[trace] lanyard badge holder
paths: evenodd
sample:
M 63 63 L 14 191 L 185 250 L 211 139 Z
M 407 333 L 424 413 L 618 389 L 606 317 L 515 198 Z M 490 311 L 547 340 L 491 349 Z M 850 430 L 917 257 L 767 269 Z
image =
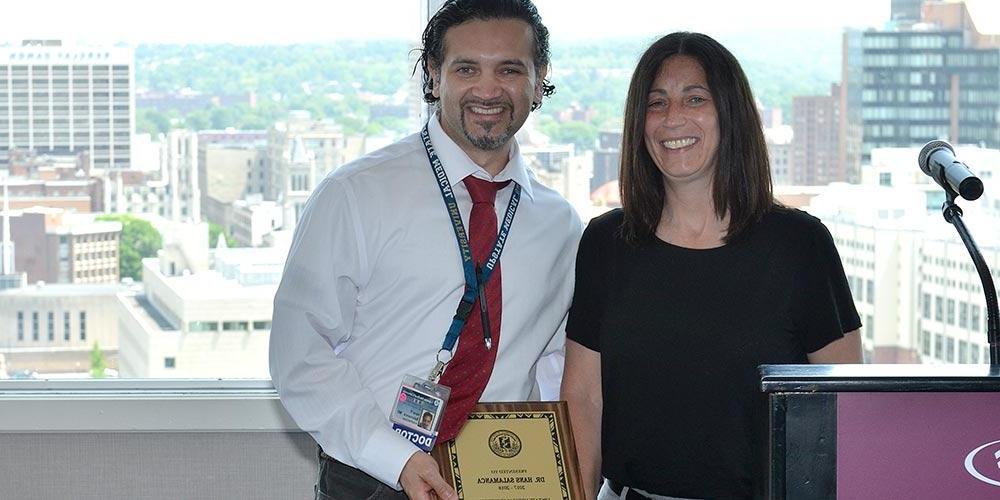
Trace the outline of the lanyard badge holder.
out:
M 452 222 L 463 263 L 463 267 L 466 283 L 464 293 L 440 350 L 437 354 L 436 362 L 427 379 L 406 375 L 400 387 L 390 417 L 393 429 L 426 452 L 430 452 L 434 446 L 451 391 L 449 387 L 437 383 L 451 359 L 453 350 L 463 327 L 475 304 L 479 300 L 485 348 L 492 349 L 491 331 L 485 297 L 485 287 L 502 253 L 520 198 L 520 186 L 515 184 L 507 209 L 489 260 L 478 266 L 474 264 L 468 238 L 461 220 L 452 188 L 442 165 L 431 143 L 426 125 L 420 134 L 429 160 Z
M 425 452 L 430 452 L 434 446 L 450 393 L 451 388 L 410 375 L 405 375 L 390 416 L 393 430 L 409 440 Z

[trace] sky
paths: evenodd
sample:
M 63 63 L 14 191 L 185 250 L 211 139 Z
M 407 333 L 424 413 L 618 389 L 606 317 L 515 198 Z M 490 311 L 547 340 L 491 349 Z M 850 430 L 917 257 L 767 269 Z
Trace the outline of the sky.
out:
M 419 39 L 421 0 L 266 0 L 172 0 L 168 2 L 141 0 L 2 0 L 4 27 L 0 42 L 17 44 L 22 39 L 59 39 L 81 43 L 232 43 L 241 45 L 316 42 L 344 39 L 394 38 L 412 40 Z M 795 30 L 838 30 L 844 27 L 881 27 L 889 15 L 890 0 L 660 0 L 534 0 L 554 40 L 656 35 L 682 29 L 717 34 L 752 31 Z M 980 31 L 1000 33 L 1000 0 L 966 0 Z

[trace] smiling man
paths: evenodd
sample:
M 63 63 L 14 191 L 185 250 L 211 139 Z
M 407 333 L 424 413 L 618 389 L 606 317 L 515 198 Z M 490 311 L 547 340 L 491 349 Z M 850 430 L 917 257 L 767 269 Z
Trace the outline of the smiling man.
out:
M 395 498 L 455 498 L 455 492 L 442 480 L 435 462 L 422 451 L 456 437 L 475 402 L 527 400 L 537 396 L 536 370 L 539 358 L 564 349 L 563 324 L 572 294 L 574 257 L 582 226 L 575 212 L 560 195 L 537 182 L 520 153 L 514 135 L 552 89 L 545 79 L 549 63 L 548 32 L 529 0 L 454 0 L 445 2 L 424 31 L 421 61 L 424 98 L 436 110 L 422 131 L 336 170 L 316 188 L 299 223 L 275 301 L 270 357 L 272 380 L 289 414 L 321 447 L 321 467 L 315 495 L 320 499 Z

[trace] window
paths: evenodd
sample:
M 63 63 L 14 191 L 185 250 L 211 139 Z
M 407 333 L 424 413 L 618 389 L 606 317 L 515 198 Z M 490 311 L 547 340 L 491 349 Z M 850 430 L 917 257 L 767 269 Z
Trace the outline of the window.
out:
M 938 359 L 943 359 L 944 353 L 944 341 L 942 336 L 940 333 L 936 333 L 934 340 L 934 357 Z
M 955 339 L 951 337 L 947 337 L 947 350 L 946 361 L 951 362 L 955 362 Z
M 54 51 L 52 59 L 28 57 L 29 49 L 11 48 L 14 53 L 22 52 L 18 65 L 8 64 L 0 69 L 0 162 L 5 162 L 5 147 L 19 145 L 17 138 L 24 138 L 23 147 L 31 142 L 44 150 L 51 135 L 58 147 L 88 150 L 92 166 L 107 168 L 130 165 L 139 155 L 153 163 L 160 161 L 158 153 L 180 155 L 173 178 L 199 184 L 203 197 L 216 192 L 216 179 L 206 174 L 207 180 L 197 179 L 198 172 L 218 158 L 194 147 L 198 144 L 218 146 L 228 155 L 236 149 L 245 149 L 227 160 L 242 167 L 221 181 L 234 183 L 226 189 L 241 188 L 241 194 L 260 191 L 264 202 L 277 202 L 277 218 L 268 218 L 261 225 L 293 230 L 306 195 L 327 171 L 333 170 L 355 155 L 368 153 L 374 144 L 388 144 L 402 133 L 411 134 L 417 124 L 407 116 L 420 105 L 418 83 L 407 79 L 411 69 L 404 59 L 415 42 L 399 42 L 397 48 L 378 40 L 378 54 L 366 54 L 365 43 L 353 42 L 340 48 L 330 44 L 314 53 L 304 48 L 296 51 L 305 55 L 302 60 L 275 58 L 296 66 L 296 82 L 280 81 L 278 87 L 265 83 L 275 79 L 273 74 L 259 74 L 246 78 L 239 63 L 255 52 L 265 54 L 269 51 L 238 51 L 242 43 L 271 46 L 278 37 L 264 27 L 250 27 L 259 38 L 243 40 L 223 40 L 233 43 L 225 52 L 209 46 L 194 49 L 200 30 L 192 30 L 192 47 L 173 47 L 159 55 L 155 46 L 129 54 L 130 63 L 115 56 L 117 49 L 94 48 L 80 54 L 69 44 Z M 920 144 L 949 133 L 950 103 L 952 97 L 962 105 L 958 107 L 962 144 L 989 143 L 995 140 L 997 90 L 1000 78 L 994 67 L 985 70 L 979 65 L 999 63 L 996 52 L 970 49 L 960 30 L 939 31 L 886 28 L 881 24 L 889 19 L 881 19 L 877 24 L 861 23 L 874 29 L 844 32 L 821 53 L 816 53 L 814 36 L 800 42 L 790 30 L 789 43 L 803 49 L 796 52 L 809 54 L 800 61 L 791 53 L 783 63 L 792 64 L 806 76 L 797 80 L 795 88 L 783 88 L 787 83 L 771 76 L 782 71 L 768 71 L 750 57 L 740 58 L 762 107 L 766 123 L 781 116 L 771 111 L 791 110 L 791 96 L 829 92 L 827 74 L 838 80 L 842 69 L 831 61 L 843 61 L 848 102 L 864 105 L 846 110 L 857 115 L 857 127 L 849 123 L 845 133 L 858 139 L 859 145 L 849 144 L 847 154 L 871 151 L 873 147 L 894 147 L 898 142 Z M 894 342 L 897 330 L 906 344 L 920 331 L 920 348 L 927 354 L 936 353 L 943 358 L 947 350 L 945 346 L 935 351 L 931 334 L 959 332 L 954 328 L 945 331 L 944 324 L 960 326 L 961 332 L 982 331 L 985 314 L 970 296 L 952 293 L 959 288 L 932 282 L 941 275 L 932 273 L 936 266 L 924 265 L 919 272 L 930 276 L 925 282 L 906 275 L 912 269 L 893 257 L 882 257 L 914 250 L 895 248 L 879 249 L 878 266 L 886 272 L 875 273 L 874 266 L 876 251 L 856 244 L 843 253 L 846 268 L 852 275 L 850 284 L 865 323 L 864 337 L 873 340 L 875 329 L 873 309 L 877 282 L 880 303 L 887 303 L 877 326 L 887 342 Z M 621 104 L 637 55 L 662 28 L 628 26 L 629 35 L 637 38 L 635 43 L 614 46 L 610 55 L 592 53 L 593 41 L 605 38 L 604 28 L 620 28 L 613 23 L 582 23 L 589 33 L 578 28 L 572 36 L 591 43 L 553 51 L 553 67 L 561 71 L 551 79 L 558 89 L 555 100 L 548 100 L 535 115 L 538 132 L 549 132 L 552 146 L 568 145 L 566 137 L 581 131 L 564 125 L 586 125 L 589 129 L 621 118 Z M 157 298 L 148 283 L 144 292 L 149 294 L 147 308 L 153 313 L 157 323 L 167 323 L 181 335 L 196 334 L 192 341 L 208 345 L 217 332 L 240 335 L 244 332 L 264 333 L 272 328 L 267 312 L 250 310 L 237 306 L 232 309 L 208 308 L 196 303 L 188 304 L 188 297 L 180 297 L 184 310 L 174 310 L 178 307 L 163 295 Z M 191 218 L 214 219 L 210 212 L 223 210 L 210 202 L 200 206 L 201 214 L 196 213 L 195 205 L 199 203 L 190 186 L 169 185 L 173 180 L 153 183 L 119 177 L 123 192 L 104 193 L 108 200 L 106 211 L 158 213 L 165 217 L 185 214 Z M 57 252 L 66 258 L 65 280 L 86 283 L 124 278 L 111 263 L 121 256 L 119 251 L 109 254 L 110 247 L 117 249 L 119 244 L 106 234 L 81 235 L 85 228 L 75 229 L 58 237 L 64 244 Z M 80 302 L 70 306 L 20 305 L 24 311 L 17 314 L 17 340 L 28 343 L 30 312 L 37 307 L 39 316 L 50 308 L 55 312 L 63 311 L 61 327 L 59 315 L 49 316 L 48 330 L 37 324 L 38 336 L 62 337 L 61 346 L 105 339 L 105 324 L 114 329 L 118 318 L 108 317 L 101 309 L 88 309 L 92 321 L 89 328 Z M 289 165 L 292 134 L 279 133 L 278 121 L 289 125 L 286 107 L 311 109 L 312 119 L 308 127 L 301 128 L 309 159 L 305 164 Z M 364 71 L 357 71 L 339 60 L 330 65 L 340 74 L 310 74 L 309 58 L 322 58 L 325 50 L 347 54 L 346 60 L 357 60 Z M 179 136 L 169 135 L 167 143 L 158 143 L 157 134 L 142 138 L 143 144 L 128 145 L 131 133 L 145 134 L 160 119 L 168 125 L 188 126 L 198 137 L 181 132 Z M 911 302 L 917 299 L 911 290 L 917 290 L 920 298 L 919 309 L 909 313 L 922 319 L 916 322 L 903 321 L 911 331 L 901 331 L 897 324 L 897 314 L 889 310 L 897 299 Z M 764 51 L 759 59 L 775 61 L 765 53 L 769 46 L 748 36 L 731 37 L 723 42 L 735 53 L 753 54 L 754 48 Z M 871 241 L 880 236 L 848 224 L 838 231 L 831 227 L 834 236 L 843 241 Z M 373 18 L 342 17 L 345 31 L 360 27 L 376 40 L 385 35 L 371 33 L 385 23 L 370 23 Z M 557 6 L 565 2 L 539 2 L 539 7 L 550 28 L 555 28 L 554 21 L 567 16 L 567 8 Z M 866 177 L 863 182 L 895 188 L 894 170 L 877 166 L 871 178 Z M 138 30 L 115 31 L 122 18 L 106 24 L 106 38 L 110 40 L 143 32 Z M 226 135 L 225 128 L 239 123 L 227 123 L 233 116 L 243 123 L 252 123 L 255 130 Z M 143 359 L 144 369 L 137 372 L 158 372 L 155 361 L 172 353 L 163 351 Z M 579 144 L 571 155 L 573 163 L 560 158 L 567 165 L 574 165 L 585 156 L 577 152 L 596 153 L 596 148 Z M 617 150 L 620 135 L 612 139 L 583 137 L 593 144 L 606 144 L 600 149 Z M 423 27 L 414 19 L 412 34 L 393 29 L 393 35 L 415 40 Z M 227 27 L 250 24 L 241 22 L 215 26 L 211 39 L 225 38 Z M 427 3 L 420 0 L 400 0 L 401 10 L 416 11 Z M 199 360 L 174 352 L 183 359 L 173 375 L 189 369 Z M 898 206 L 881 204 L 875 207 L 886 209 L 882 214 L 888 220 L 898 216 Z M 180 264 L 166 281 L 179 282 L 187 277 L 184 266 Z M 554 46 L 565 45 L 566 28 L 552 31 Z M 954 251 L 949 247 L 926 252 L 918 247 L 914 255 L 946 255 Z M 950 83 L 953 73 L 960 76 L 959 95 L 951 96 Z M 321 123 L 326 119 L 344 129 L 328 135 Z M 753 10 L 755 14 L 776 9 L 775 3 L 766 1 Z M 79 19 L 78 25 L 94 24 L 107 17 L 96 11 L 95 19 Z M 14 309 L 0 314 L 8 322 L 0 327 L 14 326 Z M 807 125 L 814 134 L 819 131 L 820 120 L 811 120 Z M 567 113 L 572 101 L 580 102 L 579 112 Z M 789 146 L 778 157 L 788 165 Z M 603 86 L 616 91 L 618 96 L 604 96 Z M 232 80 L 226 81 L 223 69 L 233 68 Z M 832 163 L 827 159 L 817 164 L 817 171 L 827 167 Z M 25 24 L 34 21 L 45 16 L 24 16 Z M 40 118 L 47 125 L 44 130 L 34 128 Z M 176 79 L 177 74 L 199 76 L 194 79 Z M 908 176 L 895 178 L 908 185 L 913 181 Z M 126 45 L 145 43 L 139 40 L 121 40 Z M 157 269 L 170 270 L 171 262 L 164 262 Z M 841 172 L 838 158 L 833 158 L 834 170 Z M 202 265 L 191 269 L 212 269 L 213 263 Z M 950 296 L 960 303 L 956 307 L 946 302 Z M 794 123 L 793 117 L 785 114 L 783 123 Z M 176 68 L 156 75 L 156 68 Z M 235 89 L 223 92 L 205 85 Z M 895 290 L 898 282 L 906 285 L 908 290 Z M 395 69 L 389 66 L 394 57 L 400 61 Z M 112 191 L 119 189 L 110 181 L 106 187 Z M 66 134 L 65 145 L 59 142 L 60 133 Z M 392 121 L 379 121 L 377 115 L 384 115 Z M 267 109 L 266 117 L 252 110 Z M 568 186 L 574 182 L 562 177 L 561 182 Z M 277 233 L 272 241 L 280 241 L 283 233 Z M 585 196 L 598 186 L 587 186 Z M 819 158 L 824 152 L 806 152 Z M 598 175 L 595 168 L 595 179 L 611 181 Z M 78 324 L 78 333 L 71 328 L 74 321 Z M 76 196 L 90 196 L 90 189 Z M 224 354 L 220 365 L 231 359 Z M 539 156 L 564 154 L 542 152 Z M 169 20 L 160 20 L 165 25 L 175 24 Z M 175 113 L 162 112 L 175 106 Z M 825 113 L 819 106 L 812 113 Z M 552 177 L 565 174 L 552 170 Z M 217 352 L 205 352 L 206 357 L 221 353 Z M 835 175 L 826 170 L 821 177 Z M 907 207 L 906 216 L 916 212 Z M 551 135 L 549 125 L 559 133 Z M 163 235 L 170 241 L 177 235 Z M 622 54 L 627 50 L 635 50 L 634 54 Z M 185 285 L 176 290 L 192 290 Z M 158 165 L 147 165 L 157 172 Z M 741 37 L 751 41 L 737 43 Z M 177 205 L 176 200 L 191 200 Z M 138 279 L 135 288 L 143 289 Z M 873 163 L 859 160 L 858 165 Z M 195 114 L 183 108 L 197 109 Z M 75 196 L 63 191 L 61 196 Z M 250 238 L 240 234 L 241 241 Z M 969 12 L 974 19 L 978 12 Z M 248 66 L 257 67 L 256 60 Z M 593 119 L 583 116 L 600 115 Z M 247 94 L 241 97 L 228 94 Z M 73 39 L 72 32 L 65 39 Z
M 32 311 L 32 341 L 39 341 L 39 315 L 37 311 Z
M 87 341 L 87 335 L 86 312 L 82 310 L 79 314 L 79 337 L 81 341 Z
M 249 324 L 245 321 L 227 321 L 223 323 L 223 331 L 244 331 L 248 330 Z
M 47 338 L 49 342 L 54 342 L 55 336 L 55 316 L 53 311 L 49 311 L 47 315 Z
M 963 340 L 959 340 L 958 349 L 958 363 L 963 364 L 968 363 L 968 356 L 969 346 L 967 341 Z
M 176 362 L 175 357 L 165 357 L 164 360 L 164 368 L 167 369 L 171 369 L 175 368 L 175 366 Z
M 955 325 L 955 299 L 947 299 L 947 314 L 946 323 L 950 325 Z
M 218 322 L 210 321 L 193 321 L 188 323 L 188 332 L 208 332 L 213 331 L 213 332 L 218 330 Z

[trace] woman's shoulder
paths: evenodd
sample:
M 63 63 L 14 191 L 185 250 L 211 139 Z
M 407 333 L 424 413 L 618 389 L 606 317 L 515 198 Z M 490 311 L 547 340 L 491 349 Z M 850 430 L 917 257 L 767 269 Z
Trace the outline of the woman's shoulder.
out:
M 596 235 L 607 236 L 612 236 L 618 233 L 623 221 L 623 212 L 621 208 L 616 208 L 591 219 L 586 228 L 586 232 Z
M 767 230 L 790 236 L 798 235 L 813 234 L 818 231 L 826 231 L 826 228 L 820 219 L 802 210 L 794 208 L 776 205 L 763 217 L 762 224 Z
M 762 221 L 759 235 L 763 241 L 769 241 L 788 252 L 799 255 L 814 255 L 817 251 L 824 252 L 831 248 L 835 248 L 835 241 L 829 229 L 820 219 L 802 210 L 781 206 L 776 206 L 767 213 Z
M 614 248 L 619 246 L 622 238 L 620 229 L 623 219 L 623 214 L 621 209 L 614 209 L 591 219 L 584 230 L 580 245 L 581 251 L 586 252 L 596 251 L 600 253 L 610 252 Z

